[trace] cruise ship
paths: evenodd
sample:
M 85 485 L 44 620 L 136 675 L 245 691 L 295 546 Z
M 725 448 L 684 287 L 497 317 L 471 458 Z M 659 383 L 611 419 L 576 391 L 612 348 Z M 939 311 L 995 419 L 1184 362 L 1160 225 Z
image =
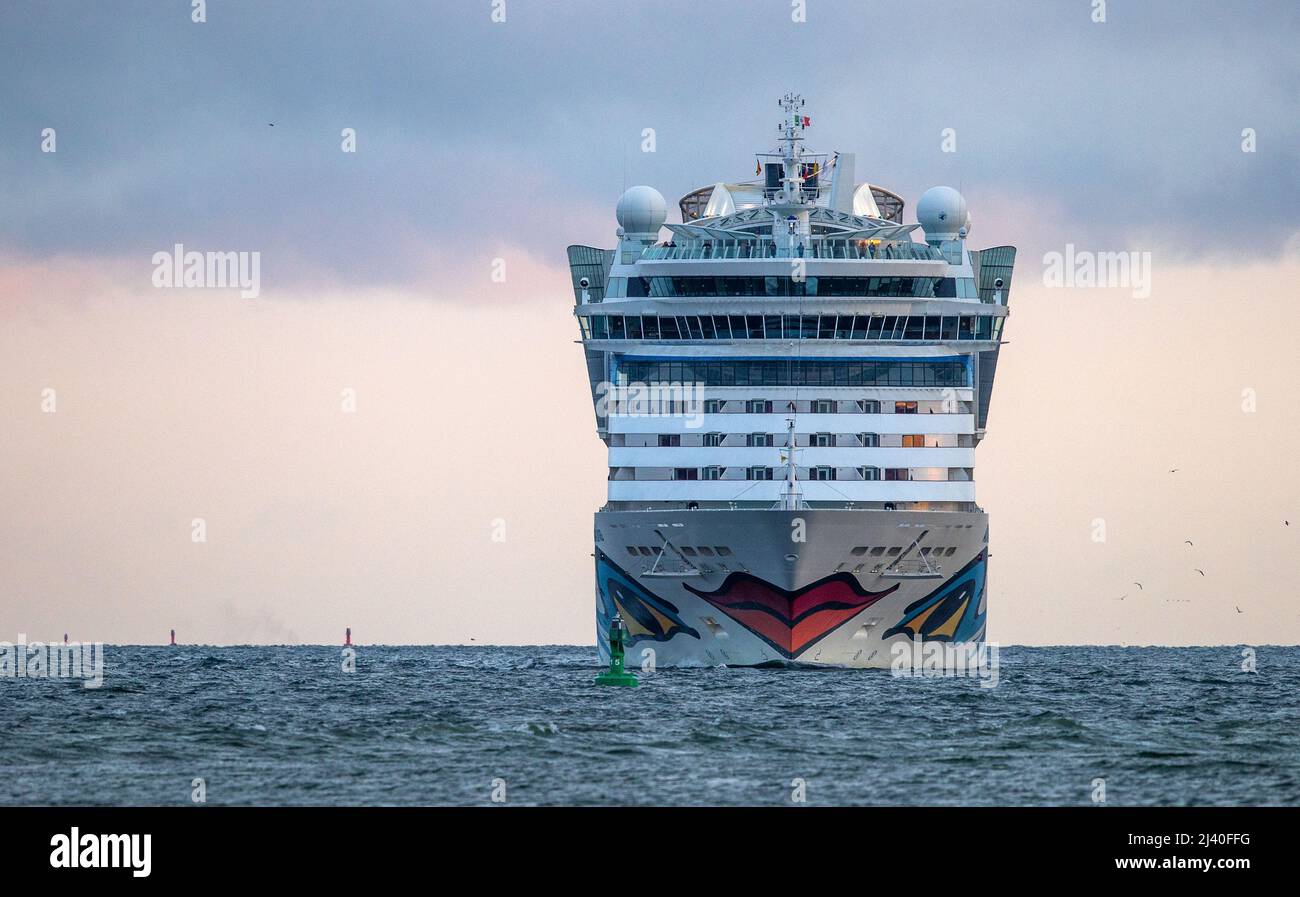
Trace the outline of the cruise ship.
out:
M 608 631 L 616 614 L 627 625 L 628 664 L 664 666 L 766 666 L 890 667 L 902 644 L 914 652 L 918 642 L 982 643 L 986 629 L 989 520 L 975 498 L 974 457 L 985 431 L 1011 285 L 1015 247 L 970 248 L 971 219 L 963 196 L 946 185 L 927 190 L 916 204 L 915 223 L 908 223 L 902 196 L 859 178 L 852 152 L 813 153 L 804 143 L 811 121 L 801 97 L 782 97 L 776 149 L 756 154 L 752 177 L 700 187 L 679 200 L 681 223 L 668 223 L 665 198 L 651 186 L 631 186 L 618 201 L 615 248 L 568 247 L 575 302 L 599 436 L 608 445 L 608 494 L 594 521 L 597 645 L 603 661 L 609 661 Z

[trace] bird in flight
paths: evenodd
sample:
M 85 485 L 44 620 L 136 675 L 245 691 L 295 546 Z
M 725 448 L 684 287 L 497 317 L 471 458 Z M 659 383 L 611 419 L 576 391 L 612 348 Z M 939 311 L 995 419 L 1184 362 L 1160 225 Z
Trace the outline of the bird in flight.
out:
M 1242 614 L 1243 613 L 1239 607 L 1234 605 L 1238 614 Z
M 1205 576 L 1204 572 L 1200 569 L 1198 568 L 1194 568 L 1196 572 L 1198 572 L 1201 576 Z
M 1190 545 L 1188 546 L 1193 546 L 1193 542 L 1190 540 L 1185 540 L 1185 544 Z
M 1179 469 L 1175 468 L 1176 469 L 1172 469 L 1168 472 L 1172 473 L 1175 473 L 1179 471 Z
M 1140 582 L 1135 582 L 1134 584 L 1138 586 L 1139 589 L 1144 591 L 1144 588 Z

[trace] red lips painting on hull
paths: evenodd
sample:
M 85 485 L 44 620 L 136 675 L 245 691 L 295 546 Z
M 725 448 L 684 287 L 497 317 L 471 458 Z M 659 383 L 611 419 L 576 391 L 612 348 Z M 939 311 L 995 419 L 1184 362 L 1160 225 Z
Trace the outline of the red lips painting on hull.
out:
M 881 592 L 870 592 L 863 589 L 854 577 L 847 573 L 837 573 L 796 591 L 786 591 L 747 573 L 736 572 L 729 575 L 719 588 L 711 592 L 704 592 L 686 585 L 687 589 L 748 629 L 788 659 L 792 659 L 858 613 L 898 589 L 898 583 Z

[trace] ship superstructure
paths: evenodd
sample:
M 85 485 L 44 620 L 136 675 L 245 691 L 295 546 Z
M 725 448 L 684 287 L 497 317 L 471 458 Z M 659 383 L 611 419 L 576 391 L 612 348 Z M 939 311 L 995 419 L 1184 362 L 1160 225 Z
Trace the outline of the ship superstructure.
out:
M 1015 257 L 1014 247 L 969 249 L 970 218 L 964 198 L 950 187 L 931 188 L 917 202 L 917 223 L 904 223 L 904 200 L 892 191 L 856 180 L 852 153 L 813 153 L 802 145 L 809 120 L 801 97 L 783 97 L 778 149 L 757 155 L 753 180 L 719 183 L 690 192 L 680 203 L 682 223 L 666 224 L 666 202 L 651 186 L 632 187 L 619 199 L 616 248 L 570 247 L 568 253 L 599 436 L 609 445 L 608 501 L 595 517 L 598 645 L 604 657 L 609 619 L 618 612 L 627 625 L 633 663 L 650 647 L 659 666 L 786 663 L 889 667 L 891 644 L 906 640 L 979 642 L 985 631 L 988 519 L 975 502 L 974 451 L 984 434 Z

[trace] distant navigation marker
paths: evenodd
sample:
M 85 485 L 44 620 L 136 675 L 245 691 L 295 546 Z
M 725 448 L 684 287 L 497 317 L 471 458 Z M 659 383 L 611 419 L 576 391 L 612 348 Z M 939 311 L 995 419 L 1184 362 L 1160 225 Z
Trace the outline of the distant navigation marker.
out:
M 351 631 L 349 626 L 345 632 L 345 646 L 352 646 L 351 637 Z
M 63 644 L 66 645 L 68 644 L 68 637 L 67 633 L 64 633 L 63 638 Z
M 170 646 L 174 647 L 177 646 L 175 634 L 175 630 L 171 628 L 170 633 Z

